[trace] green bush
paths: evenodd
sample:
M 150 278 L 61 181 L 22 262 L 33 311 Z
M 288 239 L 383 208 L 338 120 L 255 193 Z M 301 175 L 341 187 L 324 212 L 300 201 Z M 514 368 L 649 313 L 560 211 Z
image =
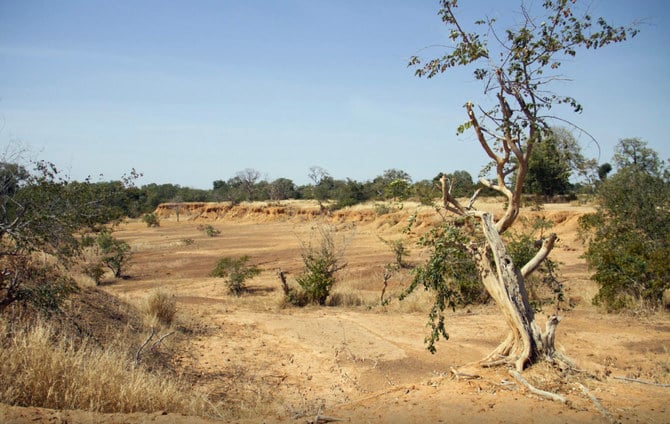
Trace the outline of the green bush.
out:
M 199 231 L 204 231 L 207 236 L 210 237 L 214 237 L 220 235 L 220 230 L 215 229 L 212 225 L 206 224 L 208 225 L 202 225 L 202 224 L 197 227 Z
M 589 265 L 595 272 L 591 277 L 599 285 L 599 291 L 593 301 L 612 311 L 638 306 L 656 308 L 661 304 L 663 291 L 670 288 L 670 206 L 670 174 L 653 150 L 646 148 L 644 142 L 633 139 L 620 141 L 615 159 L 620 169 L 616 174 L 605 179 L 600 185 L 597 193 L 598 209 L 595 214 L 584 216 L 580 221 L 583 238 L 588 244 L 585 256 Z
M 142 220 L 147 226 L 148 227 L 158 227 L 160 226 L 160 222 L 158 217 L 153 213 L 147 213 L 149 214 L 145 214 L 142 218 Z
M 237 258 L 225 257 L 220 259 L 210 275 L 214 277 L 226 278 L 225 282 L 228 288 L 230 293 L 236 296 L 240 296 L 247 289 L 245 281 L 260 274 L 261 269 L 254 265 L 247 265 L 250 258 L 246 255 Z
M 312 303 L 320 305 L 324 305 L 336 280 L 335 276 L 336 272 L 342 269 L 347 265 L 341 262 L 343 251 L 338 249 L 335 242 L 332 228 L 322 227 L 317 228 L 319 238 L 317 247 L 311 244 L 303 244 L 302 249 L 302 258 L 304 266 L 303 272 L 295 280 L 301 288 L 307 299 L 308 303 Z
M 132 255 L 130 247 L 126 242 L 116 239 L 107 231 L 102 231 L 98 236 L 96 241 L 101 254 L 102 255 L 101 260 L 103 264 L 113 271 L 115 278 L 120 278 L 125 267 L 130 260 Z
M 425 264 L 417 266 L 413 271 L 413 279 L 409 286 L 400 296 L 401 302 L 420 286 L 434 294 L 434 302 L 429 313 L 429 325 L 432 333 L 426 339 L 429 351 L 434 352 L 436 343 L 440 336 L 447 337 L 444 321 L 443 311 L 448 307 L 454 310 L 457 305 L 464 305 L 483 301 L 488 298 L 487 293 L 479 278 L 474 260 L 468 249 L 473 238 L 462 228 L 462 221 L 453 222 L 449 221 L 421 236 L 418 243 L 421 247 L 430 249 L 430 256 Z

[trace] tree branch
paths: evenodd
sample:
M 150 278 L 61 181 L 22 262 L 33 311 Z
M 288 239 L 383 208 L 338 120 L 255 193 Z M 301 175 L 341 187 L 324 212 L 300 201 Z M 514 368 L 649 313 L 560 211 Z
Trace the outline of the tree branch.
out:
M 549 237 L 542 241 L 542 245 L 540 249 L 532 259 L 522 267 L 520 271 L 524 278 L 526 278 L 539 267 L 543 260 L 544 261 L 551 251 L 553 249 L 557 236 L 554 232 Z

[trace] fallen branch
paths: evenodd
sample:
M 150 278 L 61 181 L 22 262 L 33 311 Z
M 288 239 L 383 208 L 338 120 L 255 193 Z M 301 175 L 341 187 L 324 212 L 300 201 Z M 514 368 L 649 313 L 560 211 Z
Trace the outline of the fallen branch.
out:
M 139 364 L 141 356 L 142 351 L 155 335 L 155 327 L 152 326 L 150 335 L 148 337 L 139 348 L 136 354 L 135 360 L 135 364 L 136 366 Z
M 530 384 L 526 379 L 522 377 L 518 371 L 510 369 L 509 374 L 522 384 L 532 393 L 551 400 L 558 401 L 564 404 L 567 402 L 566 398 L 557 394 L 550 392 L 538 389 Z
M 136 354 L 135 359 L 135 366 L 139 365 L 142 353 L 144 349 L 149 343 L 155 335 L 155 327 L 152 326 L 150 335 L 146 339 L 139 348 Z M 175 331 L 172 331 L 158 338 L 151 346 L 148 350 L 153 350 L 158 345 L 166 338 L 171 335 L 175 333 Z
M 585 386 L 578 382 L 577 384 L 585 395 L 592 401 L 598 411 L 606 418 L 607 418 L 610 423 L 616 423 L 617 421 L 609 412 L 591 392 Z
M 175 331 L 172 331 L 160 337 L 157 341 L 153 343 L 150 349 L 151 350 L 152 350 L 158 345 L 166 338 L 171 335 L 175 333 Z
M 670 387 L 670 384 L 666 384 L 658 383 L 642 380 L 625 377 L 615 376 L 614 379 L 643 384 L 651 385 L 659 387 Z
M 343 419 L 322 415 L 321 414 L 321 409 L 320 407 L 313 421 L 308 421 L 308 423 L 313 424 L 336 422 L 344 421 Z

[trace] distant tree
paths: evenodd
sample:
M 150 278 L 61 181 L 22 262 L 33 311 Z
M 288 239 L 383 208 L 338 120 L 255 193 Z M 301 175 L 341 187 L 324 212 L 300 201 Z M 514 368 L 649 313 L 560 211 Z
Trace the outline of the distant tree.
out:
M 388 169 L 383 172 L 383 174 L 375 177 L 371 183 L 371 189 L 375 198 L 381 200 L 395 199 L 400 200 L 404 200 L 410 193 L 410 187 L 412 182 L 412 178 L 407 172 L 396 169 Z
M 255 197 L 256 189 L 256 185 L 259 180 L 261 176 L 260 172 L 251 168 L 247 168 L 243 170 L 238 172 L 235 177 L 239 183 L 240 188 L 244 194 L 245 200 L 250 201 L 256 200 Z
M 560 318 L 552 316 L 543 331 L 539 328 L 529 301 L 525 280 L 547 257 L 556 239 L 555 234 L 549 235 L 530 261 L 525 264 L 514 264 L 501 235 L 515 223 L 520 210 L 523 190 L 533 150 L 550 136 L 551 107 L 565 103 L 580 112 L 582 106 L 572 97 L 560 96 L 549 91 L 555 73 L 565 59 L 572 60 L 578 49 L 594 49 L 623 41 L 638 31 L 634 28 L 612 27 L 603 18 L 593 22 L 589 15 L 579 15 L 574 0 L 543 1 L 544 16 L 534 18 L 522 2 L 518 25 L 498 31 L 492 19 L 479 20 L 475 24 L 483 29 L 471 33 L 456 16 L 457 0 L 442 0 L 439 14 L 448 28 L 452 44 L 446 54 L 423 63 L 419 57 L 410 58 L 410 66 L 417 66 L 416 75 L 430 78 L 459 66 L 472 65 L 474 78 L 482 83 L 485 99 L 492 99 L 493 104 L 476 106 L 469 100 L 465 105 L 468 120 L 458 128 L 457 134 L 472 129 L 478 143 L 492 163 L 495 179 L 480 181 L 487 187 L 507 197 L 506 209 L 496 220 L 491 213 L 474 209 L 471 204 L 462 204 L 451 192 L 446 177 L 441 178 L 444 209 L 460 217 L 459 221 L 446 223 L 449 246 L 473 257 L 478 277 L 499 307 L 510 330 L 508 337 L 483 361 L 488 364 L 514 364 L 518 371 L 533 363 L 543 360 L 560 361 L 561 357 L 554 349 L 554 334 Z M 448 281 L 452 276 L 447 271 L 436 279 L 434 274 L 420 274 L 418 285 L 436 289 L 435 305 L 429 317 L 433 331 L 427 340 L 432 343 L 441 336 L 447 337 L 442 310 L 454 305 L 456 292 L 449 289 Z M 464 237 L 457 224 L 471 221 L 475 218 L 482 231 L 485 242 L 479 242 L 475 236 Z M 426 246 L 431 253 L 429 263 L 439 259 L 443 237 Z M 514 172 L 517 176 L 512 183 L 509 178 Z
M 336 208 L 341 208 L 358 204 L 366 201 L 368 197 L 363 184 L 351 179 L 347 179 L 346 183 L 343 184 L 338 187 L 336 195 Z
M 121 278 L 123 275 L 123 271 L 132 257 L 132 252 L 129 245 L 124 241 L 114 238 L 109 231 L 103 231 L 98 234 L 96 242 L 100 250 L 101 256 L 101 262 L 113 272 L 115 278 Z
M 452 195 L 456 197 L 468 197 L 473 195 L 475 190 L 475 185 L 473 182 L 472 176 L 466 171 L 462 170 L 458 170 L 446 175 L 447 179 L 452 191 Z M 437 186 L 441 185 L 439 182 L 442 176 L 441 173 L 433 179 Z
M 631 168 L 647 174 L 659 176 L 662 174 L 663 163 L 656 152 L 652 149 L 647 147 L 647 143 L 637 138 L 627 138 L 619 141 L 615 148 L 615 153 L 612 159 L 618 169 Z
M 296 187 L 292 180 L 285 178 L 279 178 L 270 183 L 269 191 L 270 199 L 273 200 L 281 200 L 294 199 L 298 197 L 298 195 Z
M 597 166 L 595 159 L 589 159 L 584 156 L 582 152 L 581 146 L 571 131 L 564 127 L 551 127 L 549 138 L 556 147 L 561 158 L 562 162 L 566 163 L 571 175 L 576 177 L 581 180 L 586 180 L 592 183 Z
M 597 193 L 598 209 L 595 214 L 586 216 L 580 221 L 584 237 L 588 244 L 585 256 L 591 268 L 595 270 L 592 278 L 599 286 L 599 291 L 593 302 L 601 304 L 611 311 L 638 306 L 640 302 L 652 308 L 660 305 L 663 291 L 670 288 L 670 265 L 668 261 L 670 254 L 670 179 L 666 168 L 655 151 L 646 147 L 646 143 L 638 139 L 620 140 L 616 148 L 614 161 L 619 169 L 613 176 L 607 178 L 599 185 Z
M 554 140 L 550 137 L 535 145 L 529 159 L 526 180 L 524 188 L 525 192 L 538 195 L 551 196 L 563 194 L 567 193 L 570 187 L 570 169 L 568 163 L 564 160 L 559 151 Z
M 414 194 L 418 199 L 421 204 L 430 206 L 434 205 L 435 200 L 440 197 L 440 185 L 434 181 L 428 180 L 422 180 L 413 184 L 412 189 L 413 187 Z
M 594 176 L 596 169 L 596 160 L 584 158 L 580 145 L 570 131 L 562 127 L 551 127 L 542 142 L 536 145 L 530 157 L 524 190 L 527 193 L 549 196 L 567 194 L 574 189 L 570 179 L 575 176 L 590 183 L 594 183 Z
M 331 193 L 334 187 L 334 180 L 324 168 L 317 166 L 313 166 L 309 168 L 308 176 L 313 183 L 312 188 L 312 198 L 318 201 L 321 210 L 325 209 L 323 202 L 329 199 Z

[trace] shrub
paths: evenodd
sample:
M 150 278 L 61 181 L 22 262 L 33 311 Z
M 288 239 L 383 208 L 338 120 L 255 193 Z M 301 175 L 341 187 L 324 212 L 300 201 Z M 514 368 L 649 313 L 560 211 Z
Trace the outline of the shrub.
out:
M 202 231 L 204 231 L 207 236 L 210 237 L 214 237 L 220 235 L 220 230 L 215 229 L 213 226 L 208 224 L 209 225 L 199 225 L 197 228 Z
M 377 216 L 385 215 L 390 213 L 393 212 L 393 208 L 387 204 L 383 203 L 375 203 L 374 206 L 374 210 Z
M 124 268 L 131 259 L 132 253 L 129 245 L 124 241 L 116 239 L 107 231 L 103 231 L 98 236 L 96 241 L 100 250 L 102 263 L 111 270 L 116 278 L 122 277 L 122 273 Z
M 620 141 L 615 159 L 620 169 L 616 174 L 605 179 L 598 187 L 598 211 L 594 214 L 582 217 L 580 221 L 583 238 L 589 244 L 585 254 L 588 264 L 596 271 L 591 278 L 599 285 L 599 291 L 593 300 L 595 304 L 603 305 L 609 310 L 619 310 L 641 304 L 653 308 L 660 306 L 664 290 L 670 288 L 670 266 L 667 261 L 670 256 L 670 184 L 668 171 L 653 150 L 646 148 L 644 143 L 636 139 Z
M 335 273 L 343 268 L 347 265 L 342 263 L 342 259 L 344 246 L 338 249 L 334 240 L 332 229 L 324 227 L 319 227 L 317 231 L 319 239 L 318 246 L 314 246 L 310 243 L 308 244 L 302 243 L 302 258 L 304 266 L 303 272 L 295 280 L 301 288 L 306 297 L 308 303 L 314 303 L 320 305 L 324 305 L 332 287 L 336 281 Z
M 147 213 L 149 214 L 145 214 L 142 218 L 142 220 L 147 226 L 148 227 L 158 227 L 160 226 L 160 222 L 158 217 L 153 213 Z
M 146 309 L 147 307 L 147 312 L 151 317 L 155 317 L 160 323 L 170 327 L 174 319 L 177 309 L 175 296 L 162 290 L 157 290 L 150 294 L 147 300 Z
M 407 256 L 410 252 L 403 239 L 399 239 L 393 240 L 386 240 L 380 237 L 379 239 L 390 248 L 394 255 L 395 259 L 395 265 L 399 268 L 405 268 L 409 266 L 404 260 L 405 256 Z
M 246 265 L 250 258 L 246 255 L 237 258 L 225 257 L 220 259 L 215 268 L 210 275 L 214 277 L 226 278 L 225 282 L 228 287 L 230 293 L 236 296 L 240 296 L 246 289 L 245 281 L 260 274 L 261 269 L 254 265 Z
M 73 279 L 68 276 L 57 266 L 42 263 L 36 264 L 32 259 L 25 256 L 0 256 L 0 289 L 4 295 L 0 300 L 0 314 L 8 306 L 16 301 L 29 304 L 47 315 L 58 309 L 62 301 L 70 294 L 77 291 L 77 286 Z
M 100 284 L 104 275 L 105 271 L 104 271 L 102 263 L 98 261 L 94 261 L 86 264 L 82 266 L 82 272 L 93 280 L 96 286 Z

